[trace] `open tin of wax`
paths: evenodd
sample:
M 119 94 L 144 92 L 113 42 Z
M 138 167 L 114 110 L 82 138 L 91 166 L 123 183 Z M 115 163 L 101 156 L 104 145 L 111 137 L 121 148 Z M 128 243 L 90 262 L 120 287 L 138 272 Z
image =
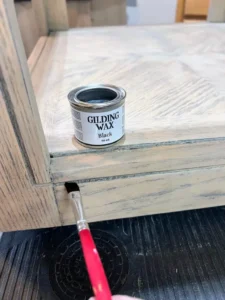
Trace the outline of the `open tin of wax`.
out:
M 126 93 L 124 89 L 113 85 L 103 84 L 97 84 L 95 85 L 91 85 L 79 87 L 71 91 L 68 95 L 68 99 L 70 103 L 76 139 L 81 143 L 87 146 L 96 147 L 100 147 L 107 146 L 116 142 L 124 136 L 125 132 L 125 101 Z

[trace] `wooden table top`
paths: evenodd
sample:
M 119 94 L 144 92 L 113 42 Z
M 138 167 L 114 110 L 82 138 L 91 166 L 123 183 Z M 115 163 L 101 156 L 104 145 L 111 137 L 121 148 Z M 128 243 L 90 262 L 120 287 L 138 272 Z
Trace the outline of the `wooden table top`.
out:
M 41 118 L 49 150 L 53 154 L 72 153 L 78 151 L 91 151 L 79 145 L 73 138 L 73 125 L 67 95 L 73 88 L 83 85 L 95 83 L 108 83 L 123 87 L 127 91 L 126 106 L 126 137 L 115 146 L 127 148 L 137 145 L 166 142 L 181 140 L 203 139 L 221 137 L 225 136 L 225 24 L 215 24 L 204 23 L 200 24 L 181 24 L 162 26 L 114 27 L 75 29 L 63 32 L 52 33 L 44 42 L 44 47 L 39 50 L 38 55 L 32 55 L 32 80 L 36 95 Z

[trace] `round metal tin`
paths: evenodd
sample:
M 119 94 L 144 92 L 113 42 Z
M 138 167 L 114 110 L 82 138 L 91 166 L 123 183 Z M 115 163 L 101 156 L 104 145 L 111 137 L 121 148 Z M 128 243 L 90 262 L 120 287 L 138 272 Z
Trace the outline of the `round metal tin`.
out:
M 79 87 L 71 91 L 68 95 L 68 99 L 70 103 L 76 138 L 82 144 L 93 147 L 102 147 L 107 146 L 119 140 L 123 137 L 125 132 L 124 128 L 125 116 L 125 106 L 124 108 L 126 94 L 125 90 L 119 87 L 113 85 L 103 84 L 98 84 L 94 85 L 91 85 Z

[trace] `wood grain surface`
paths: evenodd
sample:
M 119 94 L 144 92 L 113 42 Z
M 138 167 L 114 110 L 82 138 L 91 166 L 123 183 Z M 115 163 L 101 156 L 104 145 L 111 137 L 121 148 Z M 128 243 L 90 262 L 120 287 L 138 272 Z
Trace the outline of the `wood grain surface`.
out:
M 11 122 L 6 104 L 7 98 L 4 98 L 0 91 L 0 138 L 1 142 L 0 153 L 0 203 L 0 231 L 24 230 L 25 229 L 47 227 L 60 226 L 61 224 L 53 190 L 51 185 L 46 185 L 35 186 L 33 185 L 29 170 L 26 165 L 24 158 L 21 152 L 15 132 Z
M 27 58 L 34 48 L 38 40 L 42 36 L 48 36 L 48 29 L 45 9 L 44 0 L 33 0 L 29 2 L 22 1 L 24 2 L 15 3 L 16 14 L 17 16 L 19 27 L 21 34 Z
M 114 147 L 169 141 L 223 137 L 225 132 L 225 91 L 224 87 L 225 81 L 223 64 L 225 46 L 225 24 L 199 24 L 191 25 L 177 24 L 169 26 L 152 26 L 76 29 L 63 32 L 52 33 L 49 37 L 45 47 L 32 74 L 32 79 L 44 130 L 49 150 L 53 155 L 68 154 L 83 151 L 85 148 L 76 143 L 73 137 L 73 125 L 67 95 L 69 91 L 78 86 L 97 82 L 114 84 L 122 87 L 127 91 L 126 106 L 126 138 Z
M 0 25 L 1 37 L 0 50 L 1 54 L 0 67 L 0 71 L 1 89 L 7 105 L 17 138 L 19 144 L 30 173 L 31 178 L 34 182 L 41 183 L 50 182 L 49 171 L 49 156 L 38 112 L 37 105 L 32 86 L 26 58 L 19 30 L 15 12 L 14 4 L 12 0 L 0 0 L 1 21 Z
M 52 180 L 57 183 L 61 182 L 77 180 L 94 179 L 98 178 L 115 176 L 153 172 L 162 171 L 168 172 L 166 171 L 189 169 L 199 167 L 214 166 L 225 165 L 225 140 L 218 140 L 216 141 L 204 142 L 200 141 L 195 143 L 164 145 L 156 145 L 151 147 L 135 149 L 128 149 L 113 151 L 109 150 L 100 152 L 86 153 L 75 155 L 52 158 L 51 163 L 51 168 Z
M 47 36 L 44 36 L 39 38 L 34 49 L 31 53 L 27 61 L 28 67 L 31 74 L 33 70 L 35 68 L 36 64 L 38 61 L 39 57 L 41 54 L 44 48 L 47 41 Z
M 45 2 L 46 8 L 47 22 L 49 30 L 53 31 L 62 30 L 67 30 L 69 27 L 68 16 L 67 11 L 66 0 L 46 0 Z
M 15 3 L 16 13 L 21 34 L 27 58 L 30 54 L 34 48 L 40 36 L 37 20 L 35 16 L 34 11 L 32 7 L 32 2 L 22 2 L 18 3 Z
M 84 208 L 88 221 L 94 221 L 105 220 L 161 213 L 224 205 L 225 201 L 225 187 L 224 183 L 225 177 L 225 168 L 204 168 L 202 169 L 195 169 L 188 171 L 182 170 L 178 172 L 171 172 L 141 176 L 136 176 L 129 178 L 120 178 L 113 180 L 106 180 L 91 182 L 84 182 L 79 184 L 83 198 Z M 63 224 L 74 224 L 74 219 L 71 208 L 68 202 L 68 197 L 63 185 L 55 186 L 55 191 L 59 210 Z

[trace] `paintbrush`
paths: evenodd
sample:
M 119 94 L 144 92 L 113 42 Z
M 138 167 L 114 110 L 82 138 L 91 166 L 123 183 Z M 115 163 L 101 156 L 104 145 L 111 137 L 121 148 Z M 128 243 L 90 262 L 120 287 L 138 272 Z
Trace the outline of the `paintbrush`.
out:
M 87 222 L 85 219 L 81 195 L 79 187 L 76 183 L 72 182 L 66 182 L 65 185 L 67 191 L 72 205 L 74 214 L 76 221 L 81 243 L 85 261 L 91 283 L 93 291 L 97 300 L 111 300 L 112 297 L 107 278 L 100 258 L 93 239 Z

